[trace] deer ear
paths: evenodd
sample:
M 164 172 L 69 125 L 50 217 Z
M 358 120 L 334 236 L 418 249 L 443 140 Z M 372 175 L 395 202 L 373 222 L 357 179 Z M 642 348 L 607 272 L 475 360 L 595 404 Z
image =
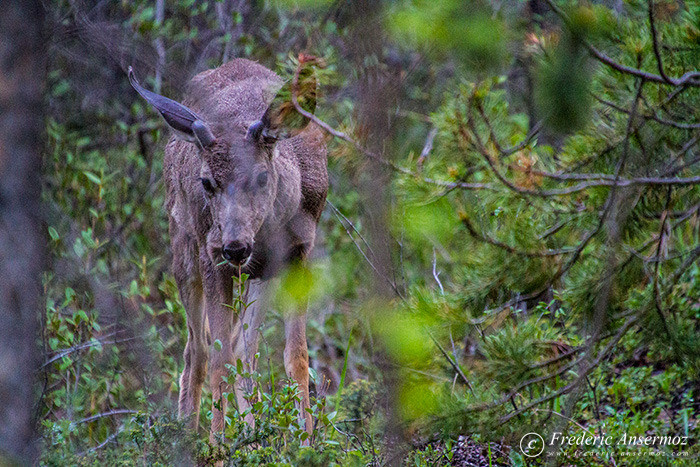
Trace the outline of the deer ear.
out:
M 205 148 L 211 146 L 216 139 L 210 129 L 198 115 L 185 106 L 173 100 L 150 91 L 141 86 L 135 76 L 132 67 L 129 67 L 128 72 L 129 81 L 134 89 L 150 104 L 157 109 L 167 123 L 175 132 L 178 137 L 184 140 L 198 143 Z
M 298 112 L 292 102 L 292 91 L 293 81 L 290 80 L 281 87 L 268 107 L 260 120 L 256 121 L 249 127 L 247 137 L 260 144 L 273 144 L 277 141 L 288 138 L 297 134 L 303 130 L 309 122 L 308 118 Z M 316 80 L 314 68 L 308 64 L 300 70 L 296 88 L 297 101 L 302 109 L 312 115 L 316 107 Z

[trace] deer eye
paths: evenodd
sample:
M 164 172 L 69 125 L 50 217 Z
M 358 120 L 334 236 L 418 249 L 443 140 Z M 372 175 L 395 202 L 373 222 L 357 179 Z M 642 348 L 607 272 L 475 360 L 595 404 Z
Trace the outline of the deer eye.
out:
M 265 172 L 261 172 L 257 177 L 257 182 L 258 186 L 262 188 L 263 187 L 267 184 L 268 178 L 268 174 L 265 170 Z
M 213 182 L 208 178 L 200 178 L 200 180 L 205 191 L 209 194 L 213 194 L 215 190 L 215 186 Z

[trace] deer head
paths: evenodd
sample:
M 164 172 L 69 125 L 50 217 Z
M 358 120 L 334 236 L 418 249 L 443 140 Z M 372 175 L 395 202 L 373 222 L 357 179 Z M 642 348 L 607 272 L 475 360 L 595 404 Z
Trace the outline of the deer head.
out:
M 129 78 L 134 89 L 150 104 L 158 110 L 178 138 L 196 145 L 201 165 L 199 176 L 201 191 L 211 212 L 212 221 L 211 228 L 207 235 L 207 248 L 210 256 L 215 263 L 224 259 L 236 266 L 245 266 L 250 262 L 255 241 L 265 222 L 271 216 L 282 178 L 277 171 L 281 169 L 274 162 L 277 143 L 296 134 L 306 126 L 309 120 L 298 113 L 291 101 L 291 82 L 282 87 L 262 115 L 251 115 L 247 125 L 237 127 L 219 122 L 208 122 L 206 109 L 202 110 L 202 116 L 180 103 L 147 90 L 140 85 L 130 66 Z M 315 108 L 315 97 L 316 85 L 311 67 L 310 72 L 303 69 L 299 76 L 304 78 L 295 88 L 300 90 L 298 101 L 306 111 L 312 112 Z

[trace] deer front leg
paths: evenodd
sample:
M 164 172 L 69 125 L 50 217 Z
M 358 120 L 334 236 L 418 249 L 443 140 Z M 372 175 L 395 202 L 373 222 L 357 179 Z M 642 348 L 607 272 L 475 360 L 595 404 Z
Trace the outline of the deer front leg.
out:
M 179 418 L 186 418 L 192 416 L 190 423 L 193 430 L 198 430 L 202 387 L 206 376 L 206 370 L 208 355 L 208 350 L 205 337 L 203 323 L 198 324 L 188 324 L 188 341 L 185 348 L 184 356 L 185 364 L 180 380 L 180 390 L 178 412 Z
M 292 312 L 285 317 L 285 331 L 286 343 L 284 353 L 284 361 L 286 374 L 297 383 L 301 395 L 300 416 L 304 418 L 306 431 L 311 435 L 313 428 L 311 415 L 306 409 L 310 408 L 309 383 L 309 374 L 308 351 L 306 337 L 306 310 L 299 312 Z
M 223 438 L 223 431 L 225 427 L 224 418 L 226 410 L 227 401 L 223 394 L 231 392 L 231 386 L 223 381 L 229 372 L 225 365 L 234 363 L 232 344 L 232 338 L 234 334 L 235 316 L 233 311 L 223 306 L 224 300 L 208 300 L 208 296 L 205 305 L 213 344 L 218 340 L 221 344 L 220 349 L 218 344 L 210 348 L 210 386 L 212 393 L 212 420 L 210 438 L 212 443 Z
M 186 311 L 188 331 L 188 338 L 184 352 L 184 366 L 180 381 L 180 388 L 178 408 L 178 418 L 186 418 L 192 416 L 191 427 L 197 430 L 199 425 L 199 413 L 202 387 L 206 376 L 206 369 L 208 354 L 205 331 L 203 308 L 203 296 L 201 282 L 195 278 L 181 258 L 175 257 L 175 276 L 181 299 Z
M 239 318 L 241 322 L 233 341 L 233 358 L 236 363 L 240 358 L 246 371 L 253 373 L 257 367 L 257 361 L 255 357 L 259 347 L 260 327 L 262 323 L 267 305 L 265 293 L 265 283 L 258 280 L 251 280 L 246 283 L 246 291 L 242 300 L 246 303 L 245 310 L 241 312 Z M 239 413 L 243 413 L 252 406 L 249 397 L 254 388 L 254 382 L 249 378 L 238 378 L 234 387 Z M 253 413 L 248 413 L 244 418 L 245 422 L 252 428 L 256 425 Z

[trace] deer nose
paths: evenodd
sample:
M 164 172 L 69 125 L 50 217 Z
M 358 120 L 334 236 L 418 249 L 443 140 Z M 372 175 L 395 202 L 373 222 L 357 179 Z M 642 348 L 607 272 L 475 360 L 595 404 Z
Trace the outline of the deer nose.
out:
M 239 265 L 244 263 L 249 257 L 252 251 L 252 247 L 249 243 L 245 243 L 238 241 L 233 241 L 224 246 L 222 253 L 222 255 L 226 260 Z

